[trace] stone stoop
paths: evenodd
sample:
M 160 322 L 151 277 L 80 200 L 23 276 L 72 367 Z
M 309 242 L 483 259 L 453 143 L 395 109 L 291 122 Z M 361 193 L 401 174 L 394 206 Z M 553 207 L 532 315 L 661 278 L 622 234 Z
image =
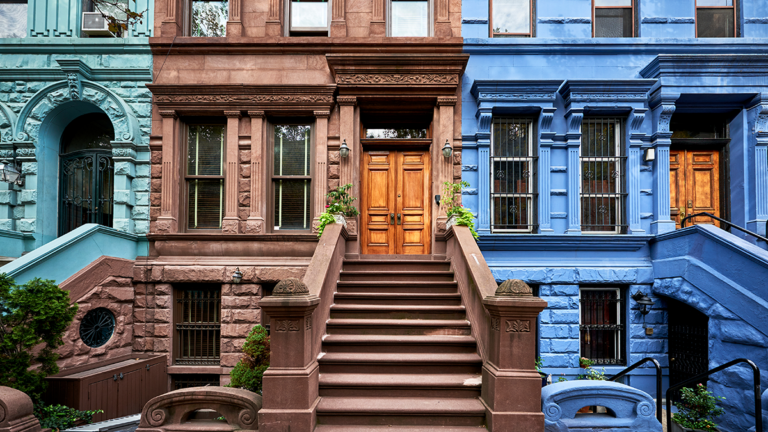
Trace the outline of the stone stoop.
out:
M 476 345 L 449 262 L 444 259 L 418 259 L 402 256 L 377 256 L 345 260 L 331 310 L 320 358 L 319 390 L 321 399 L 317 407 L 317 432 L 437 431 L 462 432 L 485 430 L 485 407 L 480 401 L 482 360 L 477 353 Z

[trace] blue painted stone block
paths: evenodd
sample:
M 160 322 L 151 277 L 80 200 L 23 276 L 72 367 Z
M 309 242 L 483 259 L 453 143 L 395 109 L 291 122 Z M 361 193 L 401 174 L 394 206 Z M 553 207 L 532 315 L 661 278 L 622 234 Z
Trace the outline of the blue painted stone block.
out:
M 552 285 L 552 295 L 567 296 L 577 296 L 578 298 L 579 292 L 579 285 Z
M 556 310 L 551 312 L 551 322 L 557 324 L 577 324 L 579 321 L 579 312 L 572 310 Z
M 555 339 L 551 341 L 551 352 L 556 353 L 579 353 L 579 340 L 563 339 Z
M 542 296 L 541 298 L 548 303 L 547 309 L 578 309 L 578 298 L 574 297 L 560 296 Z
M 560 338 L 560 339 L 569 338 L 570 334 L 569 326 L 561 325 L 542 325 L 539 330 L 541 338 L 545 338 L 549 339 Z

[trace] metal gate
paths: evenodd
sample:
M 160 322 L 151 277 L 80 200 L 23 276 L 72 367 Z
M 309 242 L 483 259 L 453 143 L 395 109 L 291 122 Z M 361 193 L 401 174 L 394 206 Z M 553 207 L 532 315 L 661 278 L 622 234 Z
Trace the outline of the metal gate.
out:
M 668 356 L 669 361 L 670 386 L 708 371 L 708 317 L 694 308 L 678 301 L 667 298 L 669 322 L 668 338 L 669 348 Z M 679 392 L 674 392 L 673 399 L 679 401 Z
M 87 223 L 96 223 L 112 227 L 113 214 L 114 164 L 109 151 L 96 151 L 90 150 L 72 153 L 61 156 L 60 218 L 59 235 L 63 235 Z

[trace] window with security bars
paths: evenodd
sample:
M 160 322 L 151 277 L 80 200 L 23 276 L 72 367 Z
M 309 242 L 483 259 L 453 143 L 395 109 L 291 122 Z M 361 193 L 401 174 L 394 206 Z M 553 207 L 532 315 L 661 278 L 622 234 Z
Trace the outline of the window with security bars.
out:
M 624 338 L 626 326 L 623 289 L 618 288 L 580 288 L 580 356 L 590 359 L 597 365 L 626 365 L 626 355 Z
M 195 286 L 176 290 L 175 295 L 174 321 L 175 325 L 175 365 L 219 365 L 220 353 L 221 313 L 221 287 Z
M 616 118 L 585 118 L 582 127 L 582 139 L 580 160 L 581 166 L 581 223 L 582 231 L 599 234 L 618 234 L 624 231 L 623 223 L 625 194 L 624 189 L 624 162 L 621 127 L 623 120 Z
M 593 37 L 609 37 L 613 38 L 628 37 L 634 37 L 634 0 L 593 0 L 593 18 Z
M 696 36 L 700 38 L 719 37 L 731 38 L 736 36 L 736 0 L 696 0 Z
M 196 229 L 220 230 L 223 214 L 224 182 L 224 168 L 225 125 L 191 125 L 188 127 L 186 181 L 187 191 L 188 229 Z
M 274 207 L 273 220 L 274 230 L 310 230 L 312 218 L 310 211 L 311 197 L 311 174 L 310 170 L 311 152 L 311 125 L 274 125 L 272 182 L 273 184 L 273 198 Z
M 491 165 L 491 227 L 493 232 L 533 232 L 535 225 L 534 203 L 536 178 L 536 160 L 533 143 L 533 119 L 517 118 L 495 118 L 492 125 Z

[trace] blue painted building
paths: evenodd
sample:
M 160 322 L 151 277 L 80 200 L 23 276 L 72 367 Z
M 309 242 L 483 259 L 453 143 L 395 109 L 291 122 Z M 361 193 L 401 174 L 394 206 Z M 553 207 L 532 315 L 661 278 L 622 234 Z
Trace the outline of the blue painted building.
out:
M 515 0 L 464 0 L 462 9 L 465 50 L 471 56 L 462 82 L 462 171 L 470 186 L 464 190 L 463 204 L 477 213 L 478 242 L 497 280 L 521 279 L 536 287 L 549 306 L 540 316 L 538 349 L 546 372 L 571 379 L 580 374 L 579 357 L 589 358 L 610 375 L 645 357 L 654 357 L 664 366 L 664 387 L 733 359 L 745 356 L 768 370 L 768 290 L 768 255 L 765 243 L 736 230 L 724 231 L 727 225 L 702 216 L 692 220 L 697 226 L 680 229 L 683 217 L 705 211 L 765 237 L 768 214 L 768 40 L 768 3 L 758 0 Z M 755 424 L 749 370 L 738 367 L 711 377 L 709 387 L 725 397 L 721 429 L 740 432 Z M 652 368 L 639 369 L 628 382 L 655 395 Z M 646 316 L 632 296 L 640 291 L 655 303 Z
M 83 21 L 94 8 L 90 2 L 70 0 L 30 0 L 0 3 L 0 160 L 17 167 L 22 172 L 18 184 L 0 183 L 0 257 L 16 258 L 88 223 L 96 223 L 130 234 L 143 235 L 149 230 L 149 193 L 150 185 L 149 140 L 151 116 L 151 94 L 144 85 L 152 81 L 152 57 L 148 43 L 153 27 L 153 0 L 139 0 L 130 6 L 144 15 L 144 19 L 117 36 L 83 28 Z

